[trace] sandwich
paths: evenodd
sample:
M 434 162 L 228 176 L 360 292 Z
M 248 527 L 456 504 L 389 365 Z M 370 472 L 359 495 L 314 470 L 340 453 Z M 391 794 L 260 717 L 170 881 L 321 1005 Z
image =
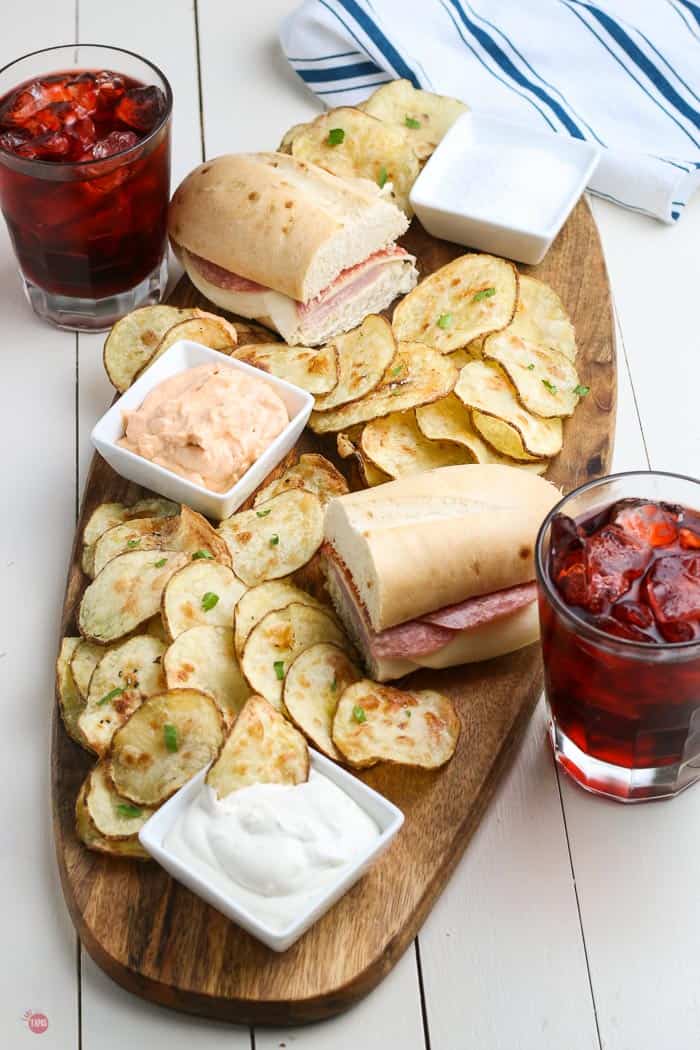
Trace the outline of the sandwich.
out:
M 358 178 L 340 178 L 314 165 L 280 153 L 230 154 L 199 166 L 178 186 L 169 209 L 169 235 L 175 252 L 193 284 L 210 301 L 232 313 L 258 321 L 278 332 L 287 344 L 315 346 L 359 325 L 367 314 L 381 312 L 397 296 L 411 290 L 418 280 L 414 257 L 393 242 L 407 229 L 408 219 L 373 182 Z
M 422 666 L 436 669 L 493 658 L 531 644 L 539 635 L 533 550 L 540 523 L 561 495 L 553 485 L 537 475 L 510 466 L 473 464 L 444 467 L 336 498 L 327 507 L 324 526 L 323 563 L 328 589 L 338 614 L 362 656 L 369 674 L 378 681 L 394 680 Z

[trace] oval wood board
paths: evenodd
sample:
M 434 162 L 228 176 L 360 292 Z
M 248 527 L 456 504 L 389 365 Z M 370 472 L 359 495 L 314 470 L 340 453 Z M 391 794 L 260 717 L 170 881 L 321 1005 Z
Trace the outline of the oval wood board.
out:
M 433 773 L 383 764 L 361 776 L 405 812 L 406 823 L 387 855 L 285 955 L 273 953 L 170 878 L 158 865 L 102 857 L 83 848 L 75 836 L 73 813 L 78 789 L 91 764 L 90 757 L 67 737 L 58 714 L 54 714 L 52 769 L 55 839 L 64 894 L 81 941 L 95 961 L 122 986 L 144 997 L 178 1009 L 238 1022 L 278 1024 L 298 1023 L 335 1015 L 371 990 L 396 962 L 416 934 L 466 846 L 497 783 L 519 743 L 543 684 L 538 645 L 505 657 L 444 672 L 421 672 L 411 681 L 446 691 L 455 701 L 463 724 L 458 749 L 449 765 Z M 598 234 L 586 202 L 581 201 L 540 267 L 518 267 L 550 283 L 561 297 L 575 324 L 579 349 L 578 365 L 581 381 L 592 388 L 566 426 L 564 448 L 547 475 L 566 491 L 608 471 L 613 442 L 616 392 L 611 299 Z M 135 497 L 138 492 L 96 456 L 90 471 L 69 572 L 62 633 L 75 633 L 74 611 L 85 584 L 79 563 L 79 540 L 86 517 L 98 502 Z M 421 272 L 430 273 L 465 250 L 430 237 L 415 223 L 402 242 L 418 256 Z M 205 304 L 185 277 L 169 300 L 179 305 Z

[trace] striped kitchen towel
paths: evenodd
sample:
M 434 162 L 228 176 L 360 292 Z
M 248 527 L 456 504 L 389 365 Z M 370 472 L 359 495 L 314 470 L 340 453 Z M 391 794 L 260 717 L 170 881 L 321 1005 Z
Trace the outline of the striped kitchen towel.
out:
M 684 0 L 394 0 L 307 0 L 283 22 L 280 34 L 283 49 L 294 70 L 327 106 L 352 105 L 364 99 L 376 86 L 404 76 L 416 86 L 464 99 L 473 109 L 514 122 L 586 139 L 605 147 L 589 189 L 600 196 L 631 209 L 670 222 L 677 220 L 700 181 L 700 4 Z

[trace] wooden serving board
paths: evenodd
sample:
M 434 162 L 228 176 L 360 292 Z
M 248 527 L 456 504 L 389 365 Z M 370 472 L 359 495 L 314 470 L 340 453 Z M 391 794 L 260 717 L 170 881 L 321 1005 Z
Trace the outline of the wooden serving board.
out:
M 242 1023 L 289 1024 L 330 1017 L 365 995 L 389 972 L 416 934 L 454 868 L 515 751 L 543 686 L 538 645 L 508 656 L 443 672 L 422 671 L 410 682 L 446 691 L 455 701 L 463 725 L 457 752 L 445 768 L 432 772 L 381 764 L 361 776 L 405 812 L 405 826 L 380 863 L 292 948 L 281 956 L 273 953 L 177 883 L 155 864 L 105 858 L 84 848 L 76 837 L 73 812 L 77 792 L 91 764 L 90 757 L 66 735 L 56 708 L 53 727 L 52 775 L 55 839 L 64 894 L 80 939 L 91 956 L 113 979 L 136 994 L 174 1008 Z M 567 491 L 608 471 L 612 449 L 616 398 L 614 337 L 610 293 L 598 234 L 587 204 L 581 201 L 540 267 L 519 267 L 550 283 L 561 297 L 575 324 L 579 349 L 577 364 L 581 380 L 592 389 L 565 427 L 564 448 L 547 475 Z M 62 633 L 75 633 L 74 611 L 86 582 L 81 572 L 79 539 L 85 519 L 99 502 L 134 498 L 139 493 L 96 455 L 89 475 L 68 577 Z M 423 275 L 433 271 L 465 250 L 430 237 L 415 223 L 402 243 L 417 255 Z M 205 303 L 185 278 L 170 297 L 179 306 Z

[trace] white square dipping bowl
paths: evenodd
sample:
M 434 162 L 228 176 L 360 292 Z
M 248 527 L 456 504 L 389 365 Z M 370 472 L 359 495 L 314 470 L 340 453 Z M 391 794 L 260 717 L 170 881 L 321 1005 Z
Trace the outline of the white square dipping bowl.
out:
M 183 503 L 208 517 L 219 521 L 231 515 L 245 501 L 295 445 L 309 418 L 314 402 L 313 396 L 302 389 L 252 366 L 189 340 L 181 340 L 170 347 L 112 406 L 98 422 L 91 433 L 92 444 L 118 474 L 169 499 Z M 118 445 L 124 433 L 122 412 L 140 407 L 149 392 L 164 380 L 196 366 L 209 363 L 254 375 L 276 391 L 287 407 L 289 422 L 283 431 L 230 489 L 221 493 L 211 491 Z
M 421 224 L 434 236 L 528 264 L 536 264 L 541 261 L 588 183 L 599 160 L 599 149 L 592 144 L 565 135 L 518 126 L 484 115 L 467 112 L 455 122 L 428 161 L 411 190 L 410 201 Z
M 203 769 L 155 812 L 138 833 L 141 845 L 170 875 L 231 920 L 276 952 L 284 952 L 294 943 L 354 885 L 386 850 L 403 824 L 404 815 L 393 803 L 323 755 L 310 748 L 311 767 L 333 782 L 370 816 L 378 826 L 380 834 L 372 846 L 357 857 L 353 866 L 339 874 L 337 882 L 330 884 L 293 923 L 283 930 L 274 929 L 256 917 L 233 897 L 225 894 L 198 872 L 192 870 L 164 847 L 164 840 L 177 817 L 197 795 L 202 787 L 208 766 Z

